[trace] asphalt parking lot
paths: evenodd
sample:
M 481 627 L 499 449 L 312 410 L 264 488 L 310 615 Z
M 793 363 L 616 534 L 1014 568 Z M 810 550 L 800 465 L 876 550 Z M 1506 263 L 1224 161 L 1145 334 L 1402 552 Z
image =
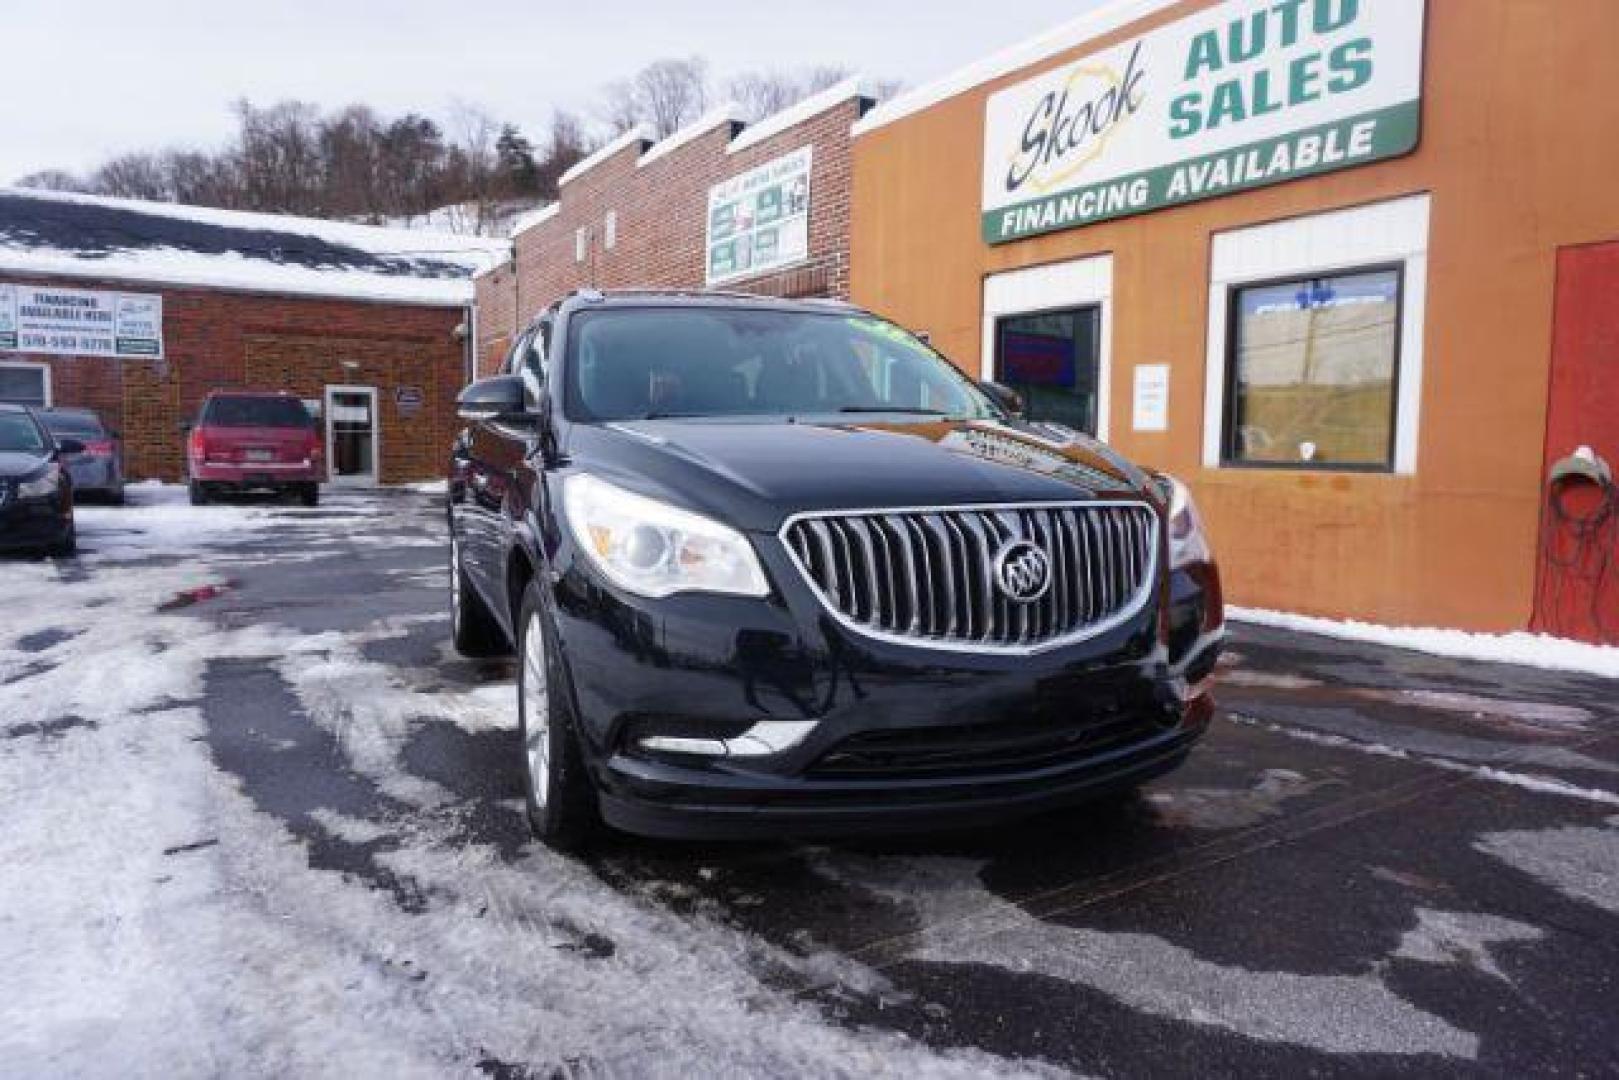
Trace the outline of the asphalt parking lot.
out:
M 402 492 L 332 496 L 318 511 L 259 504 L 190 509 L 174 489 L 132 487 L 130 508 L 83 511 L 79 559 L 0 563 L 0 1022 L 0 1075 L 485 1075 L 502 1077 L 696 1075 L 1603 1075 L 1619 1071 L 1619 692 L 1612 681 L 1463 662 L 1256 628 L 1236 628 L 1216 729 L 1188 766 L 1125 805 L 1083 809 L 985 831 L 889 842 L 711 845 L 619 841 L 582 863 L 531 844 L 522 821 L 509 663 L 464 661 L 449 649 L 443 523 L 432 496 Z

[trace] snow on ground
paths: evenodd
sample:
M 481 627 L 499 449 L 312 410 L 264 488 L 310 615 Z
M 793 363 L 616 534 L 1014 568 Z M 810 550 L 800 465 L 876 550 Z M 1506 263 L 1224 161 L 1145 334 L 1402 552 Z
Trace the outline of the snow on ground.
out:
M 473 735 L 510 725 L 510 687 L 439 688 L 429 697 L 365 653 L 365 645 L 405 634 L 425 617 L 383 619 L 356 633 L 305 633 L 267 617 L 241 627 L 218 624 L 196 609 L 164 610 L 164 599 L 225 579 L 230 546 L 297 523 L 299 511 L 274 506 L 187 507 L 171 488 L 134 488 L 129 508 L 87 511 L 81 523 L 89 560 L 8 563 L 6 615 L 0 629 L 0 877 L 0 1072 L 21 1075 L 211 1076 L 224 1074 L 324 1076 L 469 1074 L 492 1063 L 538 1063 L 533 1074 L 689 1075 L 988 1076 L 1048 1071 L 968 1050 L 934 1051 L 901 1034 L 837 1024 L 794 991 L 832 981 L 857 994 L 882 985 L 855 962 L 793 954 L 701 914 L 683 913 L 609 887 L 584 865 L 531 845 L 515 861 L 461 837 L 452 794 L 406 770 L 402 755 L 409 727 L 427 717 Z M 311 826 L 333 842 L 363 845 L 380 872 L 411 884 L 412 907 L 385 889 L 314 863 L 309 840 L 256 802 L 248 778 L 223 770 L 210 743 L 255 735 L 208 711 L 208 674 L 225 660 L 272 672 L 343 761 L 334 764 L 295 745 L 264 745 L 264 769 L 352 769 L 386 811 L 311 814 Z M 326 512 L 354 516 L 349 532 L 364 530 L 373 505 L 334 499 Z
M 912 959 L 988 965 L 1013 973 L 1037 974 L 1093 988 L 1144 1012 L 1228 1030 L 1256 1039 L 1340 1053 L 1475 1057 L 1479 1039 L 1401 997 L 1385 980 L 1384 964 L 1354 975 L 1262 971 L 1214 962 L 1158 936 L 1056 925 L 984 889 L 980 863 L 948 858 L 875 858 L 853 853 L 826 853 L 817 860 L 815 870 L 835 882 L 864 889 L 915 909 L 919 940 L 910 952 Z M 1533 928 L 1501 919 L 1484 922 L 1476 946 L 1486 954 L 1489 944 L 1536 936 Z M 1435 963 L 1456 963 L 1456 956 L 1414 956 L 1409 945 L 1394 953 Z
M 1619 679 L 1619 647 L 1606 647 L 1523 632 L 1498 635 L 1481 634 L 1435 628 L 1393 627 L 1354 621 L 1343 621 L 1258 609 L 1228 608 L 1227 616 L 1235 621 L 1476 661 L 1512 664 Z

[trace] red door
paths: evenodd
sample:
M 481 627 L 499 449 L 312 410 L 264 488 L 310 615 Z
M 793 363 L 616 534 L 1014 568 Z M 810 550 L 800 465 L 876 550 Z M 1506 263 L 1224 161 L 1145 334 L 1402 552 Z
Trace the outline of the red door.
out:
M 1619 242 L 1564 249 L 1559 252 L 1545 476 L 1581 447 L 1588 447 L 1619 476 Z M 1619 489 L 1582 480 L 1547 486 L 1534 628 L 1557 636 L 1619 645 Z

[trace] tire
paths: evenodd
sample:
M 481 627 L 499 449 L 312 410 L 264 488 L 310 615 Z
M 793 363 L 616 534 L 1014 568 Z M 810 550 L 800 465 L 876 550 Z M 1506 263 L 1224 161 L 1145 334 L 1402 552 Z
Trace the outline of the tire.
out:
M 312 508 L 317 507 L 320 503 L 320 489 L 318 484 L 311 483 L 303 486 L 299 491 L 299 498 L 302 506 Z
M 190 505 L 195 506 L 205 506 L 209 500 L 207 491 L 201 484 L 192 480 L 188 485 L 188 490 Z
M 526 590 L 519 622 L 519 656 L 517 690 L 525 802 L 530 826 L 536 837 L 552 849 L 578 854 L 587 851 L 603 831 L 598 800 L 580 745 L 576 722 L 560 683 L 560 665 L 537 579 Z
M 453 645 L 461 655 L 471 658 L 486 658 L 508 654 L 509 648 L 501 628 L 471 585 L 461 564 L 459 541 L 452 535 L 450 550 L 450 597 Z
M 108 497 L 109 502 L 111 505 L 120 507 L 126 505 L 127 500 L 124 486 L 121 484 L 113 490 Z
M 53 557 L 73 557 L 77 552 L 76 524 L 70 522 L 64 535 L 49 548 L 49 555 Z

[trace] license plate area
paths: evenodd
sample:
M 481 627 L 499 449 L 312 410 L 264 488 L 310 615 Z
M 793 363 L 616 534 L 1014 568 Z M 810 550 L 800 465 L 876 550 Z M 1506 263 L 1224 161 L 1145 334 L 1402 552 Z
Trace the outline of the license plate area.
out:
M 251 448 L 244 451 L 243 457 L 246 462 L 255 463 L 271 462 L 275 460 L 275 453 L 272 449 L 256 448 Z

